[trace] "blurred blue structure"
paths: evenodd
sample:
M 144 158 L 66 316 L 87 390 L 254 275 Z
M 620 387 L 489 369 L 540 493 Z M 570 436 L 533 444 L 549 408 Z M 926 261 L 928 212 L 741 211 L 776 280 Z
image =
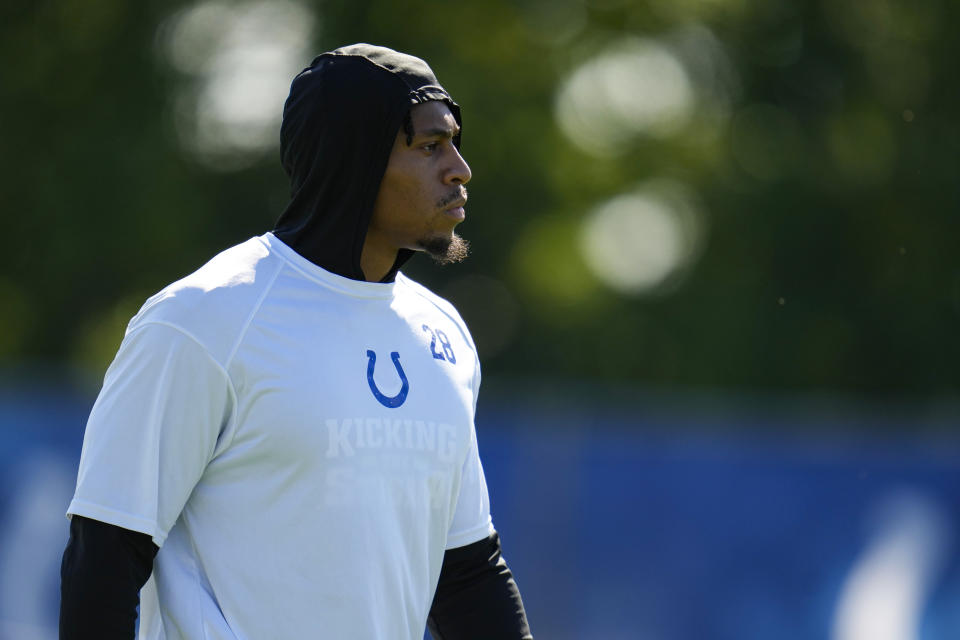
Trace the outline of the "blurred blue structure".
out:
M 922 418 L 908 410 L 892 413 L 806 409 L 802 415 L 784 404 L 757 411 L 747 400 L 719 407 L 699 398 L 633 398 L 630 403 L 594 398 L 557 405 L 557 398 L 588 397 L 583 389 L 568 389 L 538 401 L 490 393 L 482 397 L 477 429 L 496 521 L 537 637 L 554 639 L 761 640 L 945 640 L 960 637 L 960 444 L 955 411 Z M 68 532 L 64 512 L 72 493 L 86 415 L 94 398 L 57 384 L 26 386 L 6 383 L 0 393 L 0 639 L 55 638 L 59 561 Z

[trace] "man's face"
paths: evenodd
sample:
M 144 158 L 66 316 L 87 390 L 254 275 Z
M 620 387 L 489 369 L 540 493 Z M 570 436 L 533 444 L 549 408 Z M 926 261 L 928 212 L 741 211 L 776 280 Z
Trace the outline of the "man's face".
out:
M 426 251 L 440 261 L 455 261 L 466 256 L 466 244 L 453 230 L 465 217 L 464 207 L 467 196 L 465 186 L 472 176 L 469 167 L 453 143 L 453 138 L 460 130 L 448 105 L 437 100 L 415 105 L 410 111 L 413 133 L 411 143 L 407 145 L 408 135 L 402 126 L 398 133 L 380 187 L 367 233 L 364 251 L 373 250 L 393 255 L 401 248 Z

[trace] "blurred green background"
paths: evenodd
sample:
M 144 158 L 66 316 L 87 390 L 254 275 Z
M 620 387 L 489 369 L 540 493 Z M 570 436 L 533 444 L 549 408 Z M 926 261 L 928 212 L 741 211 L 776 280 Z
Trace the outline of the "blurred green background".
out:
M 960 234 L 960 92 L 949 71 L 960 57 L 957 3 L 947 0 L 645 0 L 524 0 L 450 4 L 423 0 L 296 2 L 123 2 L 119 0 L 10 0 L 0 8 L 0 195 L 6 239 L 0 259 L 0 359 L 7 363 L 68 362 L 99 377 L 112 357 L 128 320 L 146 297 L 228 246 L 268 230 L 286 204 L 288 187 L 278 161 L 279 113 L 291 79 L 316 53 L 361 40 L 423 56 L 464 109 L 464 153 L 474 172 L 467 220 L 460 229 L 474 247 L 467 263 L 441 269 L 419 256 L 404 270 L 457 304 L 473 330 L 489 380 L 515 376 L 741 393 L 826 392 L 859 398 L 941 403 L 958 399 L 960 279 L 957 251 Z

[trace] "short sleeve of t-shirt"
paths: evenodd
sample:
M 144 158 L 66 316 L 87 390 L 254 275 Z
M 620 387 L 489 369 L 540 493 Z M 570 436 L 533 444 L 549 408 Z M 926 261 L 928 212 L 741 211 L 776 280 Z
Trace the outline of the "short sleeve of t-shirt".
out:
M 226 372 L 197 341 L 179 329 L 167 324 L 149 323 L 129 331 L 106 374 L 104 384 L 92 410 L 85 431 L 76 491 L 68 512 L 151 535 L 155 544 L 161 546 L 213 454 L 232 414 L 233 396 Z
M 454 514 L 447 538 L 446 549 L 456 548 L 478 541 L 491 534 L 493 530 L 487 486 L 478 451 L 475 430 L 472 430 L 470 448 L 462 472 L 460 490 Z
M 479 454 L 475 427 L 471 425 L 470 446 L 462 469 L 460 489 L 455 510 L 448 533 L 446 547 L 448 549 L 460 547 L 477 541 L 491 534 L 494 530 L 490 512 L 489 495 Z M 474 399 L 474 414 L 480 383 L 480 373 L 478 361 L 473 385 Z

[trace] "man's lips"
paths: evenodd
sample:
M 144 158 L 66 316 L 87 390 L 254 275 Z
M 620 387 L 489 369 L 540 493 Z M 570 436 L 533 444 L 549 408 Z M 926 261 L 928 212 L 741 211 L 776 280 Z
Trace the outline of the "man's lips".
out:
M 450 217 L 461 221 L 465 219 L 465 210 L 466 198 L 461 198 L 448 205 L 445 209 L 445 214 Z

